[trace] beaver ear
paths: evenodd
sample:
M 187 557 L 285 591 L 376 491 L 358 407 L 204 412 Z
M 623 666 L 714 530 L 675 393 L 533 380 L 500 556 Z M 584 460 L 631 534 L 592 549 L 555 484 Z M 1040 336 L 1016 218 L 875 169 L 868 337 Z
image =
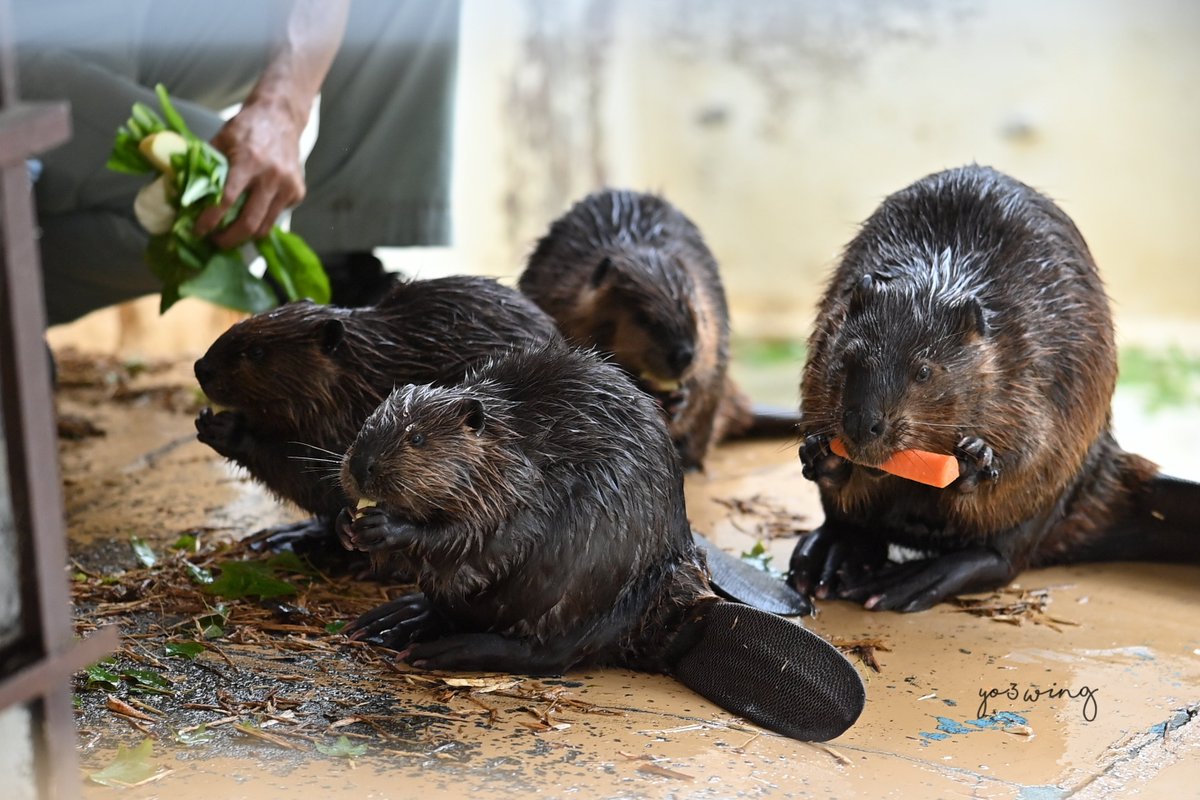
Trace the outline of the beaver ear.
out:
M 968 338 L 978 337 L 983 338 L 989 336 L 990 328 L 985 310 L 982 305 L 976 297 L 971 296 L 956 306 L 959 323 L 959 329 L 965 332 Z
M 339 319 L 335 318 L 325 321 L 322 325 L 320 331 L 320 342 L 322 350 L 326 353 L 331 353 L 343 340 L 345 331 L 343 322 Z
M 482 402 L 477 399 L 472 398 L 468 398 L 463 401 L 463 408 L 464 424 L 470 429 L 478 435 L 483 432 L 485 425 L 485 417 L 484 408 Z
M 606 255 L 597 266 L 591 278 L 591 284 L 593 288 L 597 288 L 601 286 L 612 271 L 613 263 L 612 259 Z
M 874 293 L 876 282 L 871 274 L 864 274 L 857 282 L 854 286 L 851 292 L 849 308 L 850 314 L 856 314 L 861 311 Z

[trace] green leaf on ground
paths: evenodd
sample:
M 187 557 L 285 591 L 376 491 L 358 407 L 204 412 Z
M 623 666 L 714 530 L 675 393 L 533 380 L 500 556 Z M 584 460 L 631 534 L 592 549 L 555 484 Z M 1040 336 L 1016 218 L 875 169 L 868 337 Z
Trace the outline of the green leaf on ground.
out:
M 172 545 L 173 549 L 195 552 L 197 549 L 197 537 L 190 534 L 182 534 Z
M 188 731 L 178 731 L 174 732 L 173 737 L 177 742 L 188 746 L 208 743 L 216 739 L 218 732 L 208 729 L 206 725 L 202 724 L 198 728 Z
M 131 536 L 131 546 L 138 561 L 143 566 L 149 568 L 154 566 L 157 562 L 157 556 L 144 539 L 136 536 Z
M 345 735 L 341 735 L 333 745 L 327 745 L 317 742 L 314 747 L 321 753 L 328 756 L 348 758 L 346 759 L 361 757 L 367 752 L 367 745 L 363 744 L 357 745 L 353 745 Z
M 198 642 L 189 641 L 189 642 L 166 643 L 165 648 L 166 655 L 170 657 L 179 657 L 191 660 L 195 659 L 205 648 L 203 644 Z
M 103 663 L 99 663 L 87 667 L 85 671 L 87 678 L 87 689 L 99 687 L 108 690 L 115 690 L 119 688 L 121 683 L 121 675 L 108 669 Z
M 279 571 L 302 574 L 310 577 L 317 574 L 311 565 L 292 551 L 285 551 L 274 555 L 267 559 L 265 563 L 272 571 Z
M 336 634 L 341 632 L 347 625 L 349 621 L 342 620 L 340 621 L 331 622 L 325 625 L 324 630 L 330 634 Z
M 198 584 L 205 585 L 213 583 L 213 577 L 210 571 L 204 568 L 198 566 L 183 558 L 183 565 L 193 581 Z
M 269 598 L 292 595 L 298 591 L 290 584 L 275 577 L 270 566 L 262 562 L 224 562 L 219 565 L 220 575 L 210 584 L 204 588 L 205 592 L 229 599 L 237 599 L 247 597 Z
M 153 745 L 151 739 L 147 738 L 134 748 L 127 749 L 124 745 L 118 745 L 118 750 L 112 762 L 105 768 L 89 775 L 92 781 L 101 785 L 119 787 L 133 785 L 148 779 L 156 774 L 157 768 L 150 760 Z
M 173 690 L 171 682 L 161 675 L 154 671 L 141 669 L 127 669 L 122 672 L 123 677 L 130 683 L 130 691 L 137 693 L 171 694 Z

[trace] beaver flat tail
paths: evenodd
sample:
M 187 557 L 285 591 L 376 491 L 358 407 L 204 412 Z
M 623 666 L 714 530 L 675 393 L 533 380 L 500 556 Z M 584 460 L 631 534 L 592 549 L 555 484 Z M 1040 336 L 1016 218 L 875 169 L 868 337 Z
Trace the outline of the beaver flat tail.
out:
M 1118 519 L 1079 544 L 1079 549 L 1072 554 L 1072 561 L 1145 561 L 1171 563 L 1200 563 L 1200 483 L 1158 473 L 1149 477 L 1133 495 L 1130 502 Z
M 693 531 L 693 539 L 699 551 L 703 553 L 710 573 L 710 579 L 713 589 L 726 598 L 770 613 L 792 616 L 805 616 L 814 613 L 810 600 L 784 581 L 724 551 L 708 540 L 700 533 Z
M 841 735 L 859 718 L 865 704 L 865 690 L 859 673 L 839 651 L 815 634 L 790 621 L 758 610 L 720 600 L 698 605 L 683 623 L 675 650 L 684 652 L 675 658 L 670 670 L 682 683 L 723 708 L 765 728 L 802 741 L 825 741 Z

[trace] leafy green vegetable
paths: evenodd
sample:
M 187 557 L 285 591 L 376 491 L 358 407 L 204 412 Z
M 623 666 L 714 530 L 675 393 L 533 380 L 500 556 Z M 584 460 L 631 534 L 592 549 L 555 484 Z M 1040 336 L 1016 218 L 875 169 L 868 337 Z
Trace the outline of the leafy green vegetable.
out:
M 176 656 L 191 660 L 195 659 L 205 648 L 202 643 L 188 641 L 190 642 L 166 643 L 165 650 L 167 656 Z
M 343 757 L 349 759 L 363 756 L 367 751 L 367 745 L 363 744 L 357 745 L 353 745 L 345 735 L 341 735 L 333 745 L 327 745 L 320 743 L 315 743 L 315 748 L 321 753 L 325 755 L 337 757 Z
M 222 626 L 214 623 L 208 625 L 203 628 L 202 633 L 203 638 L 211 640 L 223 637 L 225 633 Z
M 347 625 L 349 621 L 342 620 L 333 622 L 327 623 L 324 628 L 325 631 L 330 634 L 336 634 L 341 632 Z
M 233 561 L 220 564 L 220 575 L 210 584 L 204 588 L 205 592 L 230 599 L 236 599 L 251 596 L 266 598 L 293 595 L 298 591 L 290 584 L 275 577 L 272 568 L 267 563 Z
M 283 551 L 268 558 L 265 563 L 271 570 L 294 573 L 311 576 L 316 574 L 315 570 L 304 560 L 292 551 Z
M 245 254 L 254 249 L 219 250 L 209 239 L 196 236 L 193 226 L 202 212 L 221 203 L 229 167 L 226 157 L 209 143 L 195 137 L 173 105 L 164 86 L 155 86 L 163 116 L 143 103 L 134 103 L 127 123 L 118 130 L 107 165 L 111 170 L 136 175 L 157 174 L 156 166 L 140 149 L 145 138 L 169 130 L 186 140 L 186 152 L 170 151 L 170 195 L 175 207 L 175 219 L 169 231 L 150 237 L 145 254 L 148 266 L 162 284 L 160 312 L 164 312 L 182 297 L 195 297 L 237 310 L 255 313 L 275 306 L 281 301 L 269 284 L 249 271 Z M 329 281 L 318 258 L 300 237 L 276 227 L 254 246 L 267 263 L 267 269 L 287 300 L 310 299 L 322 304 L 330 301 Z M 247 198 L 243 193 L 221 220 L 222 227 L 235 219 Z M 162 210 L 162 200 L 154 206 Z
M 157 556 L 144 539 L 136 536 L 131 536 L 131 546 L 138 561 L 145 567 L 149 568 L 154 566 L 157 562 Z
M 127 749 L 124 745 L 118 745 L 118 751 L 112 762 L 105 768 L 89 775 L 92 781 L 101 785 L 119 787 L 133 785 L 153 777 L 157 769 L 150 761 L 153 745 L 151 739 L 146 738 L 136 747 Z

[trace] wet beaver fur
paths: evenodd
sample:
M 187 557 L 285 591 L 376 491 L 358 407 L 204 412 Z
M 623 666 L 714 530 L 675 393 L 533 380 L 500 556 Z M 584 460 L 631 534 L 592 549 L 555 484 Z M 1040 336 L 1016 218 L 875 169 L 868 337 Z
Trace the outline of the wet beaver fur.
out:
M 701 469 L 709 447 L 723 438 L 745 434 L 795 436 L 796 415 L 753 411 L 748 399 L 728 377 L 729 315 L 716 261 L 693 222 L 663 198 L 650 194 L 608 189 L 586 196 L 552 224 L 534 250 L 519 281 L 519 289 L 556 319 L 567 340 L 607 352 L 647 391 L 660 400 L 685 469 Z
M 483 277 L 452 277 L 399 283 L 377 305 L 352 309 L 298 302 L 240 321 L 219 337 L 195 366 L 195 375 L 211 403 L 227 410 L 204 409 L 196 421 L 199 440 L 243 467 L 278 496 L 320 517 L 309 533 L 327 530 L 347 501 L 336 481 L 337 465 L 366 418 L 396 385 L 412 382 L 451 385 L 460 381 L 473 362 L 516 344 L 531 344 L 561 339 L 553 321 L 520 293 Z
M 970 166 L 934 174 L 887 198 L 847 247 L 820 305 L 802 377 L 801 458 L 806 476 L 818 483 L 827 518 L 821 528 L 799 543 L 792 559 L 792 582 L 801 590 L 864 602 L 869 608 L 913 611 L 928 608 L 952 594 L 1001 587 L 1025 568 L 1092 560 L 1200 560 L 1200 492 L 1195 484 L 1156 474 L 1155 465 L 1118 447 L 1110 431 L 1110 405 L 1118 370 L 1108 298 L 1082 235 L 1063 211 L 1037 191 L 988 167 Z M 904 448 L 956 454 L 962 476 L 943 491 L 871 469 Z M 918 550 L 924 557 L 900 565 L 887 561 L 890 544 Z M 830 453 L 830 438 L 840 437 L 854 463 Z
M 227 410 L 203 410 L 196 421 L 199 439 L 238 464 L 277 495 L 316 515 L 316 519 L 260 532 L 258 540 L 272 547 L 321 543 L 332 535 L 332 522 L 347 501 L 336 481 L 337 465 L 366 418 L 397 384 L 428 383 L 445 386 L 460 382 L 470 365 L 498 351 L 561 339 L 553 320 L 520 293 L 486 278 L 454 277 L 400 283 L 378 305 L 354 310 L 302 302 L 290 304 L 237 323 L 222 335 L 195 365 L 196 376 L 211 402 Z M 811 613 L 809 601 L 781 582 L 709 544 L 710 560 L 724 594 L 764 610 L 792 614 Z
M 583 663 L 612 664 L 673 675 L 709 699 L 766 727 L 800 739 L 827 739 L 841 734 L 860 714 L 864 697 L 861 679 L 841 654 L 818 637 L 779 617 L 714 597 L 709 586 L 704 561 L 694 545 L 685 510 L 681 467 L 657 406 L 624 373 L 595 354 L 556 344 L 514 351 L 484 363 L 456 387 L 412 385 L 398 387 L 368 419 L 345 456 L 341 476 L 347 496 L 375 501 L 374 507 L 342 512 L 338 527 L 346 547 L 396 556 L 416 566 L 421 594 L 407 596 L 364 615 L 347 630 L 399 650 L 416 667 L 557 674 Z

